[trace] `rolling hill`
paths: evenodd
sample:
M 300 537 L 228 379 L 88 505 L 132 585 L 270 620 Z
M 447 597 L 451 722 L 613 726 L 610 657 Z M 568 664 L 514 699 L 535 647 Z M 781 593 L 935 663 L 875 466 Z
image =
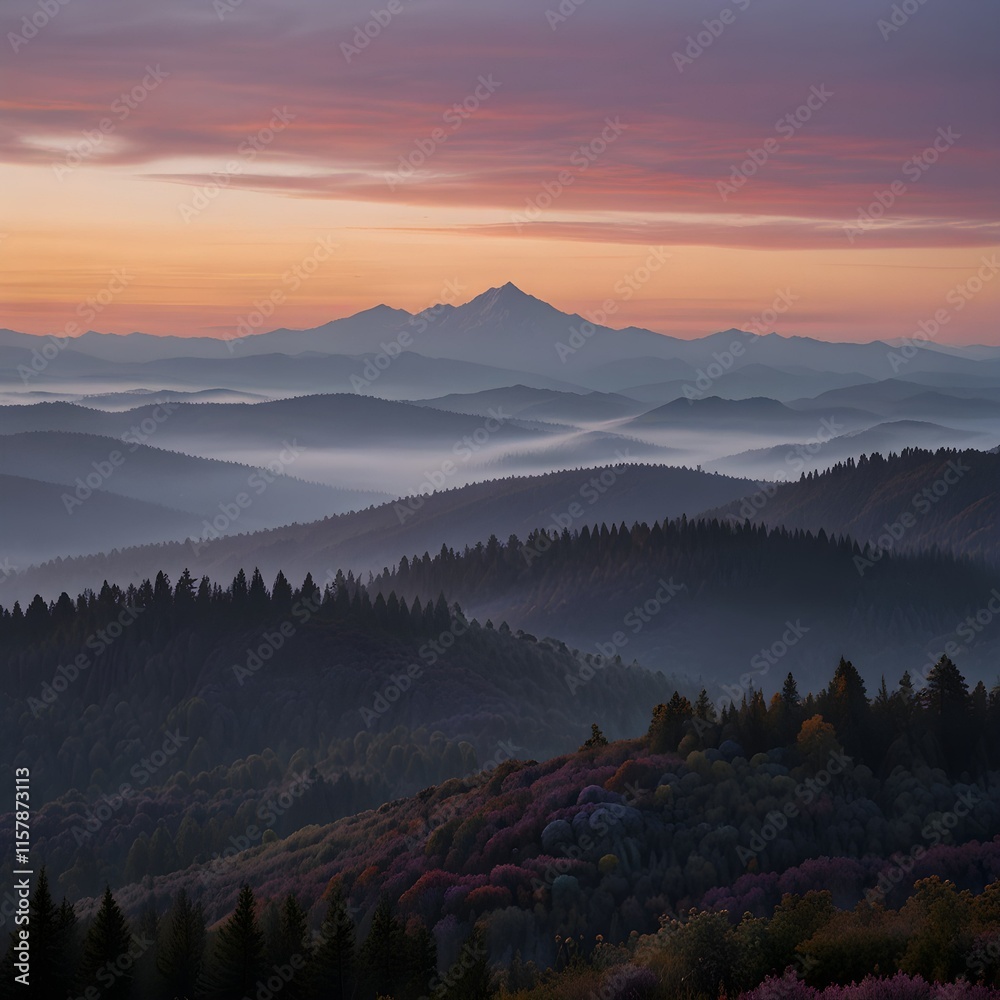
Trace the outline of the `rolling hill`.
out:
M 372 587 L 404 594 L 442 589 L 481 619 L 490 618 L 539 635 L 554 635 L 597 656 L 637 659 L 646 666 L 706 678 L 711 694 L 736 689 L 737 697 L 755 687 L 774 692 L 787 669 L 815 689 L 823 665 L 846 655 L 874 688 L 884 673 L 890 680 L 918 662 L 932 664 L 944 649 L 959 660 L 970 679 L 993 681 L 1000 644 L 998 630 L 969 627 L 979 613 L 996 618 L 987 608 L 1000 586 L 999 570 L 946 555 L 899 556 L 873 546 L 868 549 L 839 534 L 754 525 L 735 520 L 679 520 L 663 524 L 581 526 L 578 532 L 550 532 L 455 552 L 445 549 L 432 558 L 418 554 L 375 578 Z
M 163 569 L 175 577 L 187 566 L 195 573 L 230 578 L 242 567 L 258 566 L 270 578 L 280 569 L 297 578 L 309 571 L 321 578 L 329 568 L 371 572 L 394 564 L 402 554 L 476 545 L 494 534 L 505 539 L 512 534 L 525 535 L 538 528 L 612 521 L 646 521 L 689 514 L 737 499 L 757 484 L 683 468 L 631 465 L 586 469 L 492 481 L 401 500 L 316 522 L 249 534 L 235 534 L 201 544 L 152 545 L 85 559 L 61 559 L 7 581 L 5 591 L 28 601 L 36 592 L 54 598 L 61 591 L 97 587 L 105 578 L 126 585 Z
M 876 541 L 892 529 L 896 535 L 886 542 L 895 551 L 916 551 L 934 548 L 1000 565 L 1000 457 L 995 449 L 991 452 L 945 449 L 934 451 L 907 448 L 884 459 L 880 453 L 840 463 L 822 473 L 777 487 L 769 497 L 759 493 L 753 502 L 738 501 L 709 512 L 713 516 L 741 518 L 790 528 L 850 535 L 860 541 Z
M 187 455 L 128 440 L 64 431 L 39 431 L 0 435 L 0 474 L 15 475 L 67 486 L 75 499 L 85 498 L 88 488 L 165 506 L 211 520 L 244 493 L 249 501 L 240 506 L 239 529 L 245 531 L 319 519 L 329 515 L 360 509 L 389 499 L 385 494 L 358 492 L 302 481 L 293 476 L 297 454 L 293 448 L 279 452 L 274 462 L 260 468 Z
M 19 591 L 18 577 L 8 575 L 43 560 L 84 556 L 96 552 L 111 551 L 155 541 L 180 541 L 200 532 L 200 520 L 197 516 L 154 503 L 120 496 L 97 490 L 78 506 L 72 493 L 64 486 L 23 477 L 0 474 L 0 557 L 4 565 L 3 594 L 11 601 Z

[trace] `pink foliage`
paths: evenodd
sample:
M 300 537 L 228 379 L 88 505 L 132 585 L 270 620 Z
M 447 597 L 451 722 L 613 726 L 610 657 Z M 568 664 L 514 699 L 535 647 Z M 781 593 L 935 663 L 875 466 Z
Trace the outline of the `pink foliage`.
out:
M 738 1000 L 813 1000 L 821 995 L 815 989 L 808 986 L 789 971 L 783 978 L 769 978 L 754 990 L 741 994 Z
M 739 1000 L 996 1000 L 1000 995 L 998 990 L 964 983 L 950 984 L 929 984 L 920 977 L 910 977 L 901 972 L 890 979 L 867 977 L 860 983 L 841 986 L 835 984 L 820 991 L 806 985 L 789 972 L 783 979 L 771 978 L 752 991 L 741 994 Z
M 490 885 L 477 888 L 471 891 L 466 898 L 465 902 L 469 909 L 477 914 L 495 909 L 501 909 L 511 904 L 512 900 L 511 892 L 506 887 Z

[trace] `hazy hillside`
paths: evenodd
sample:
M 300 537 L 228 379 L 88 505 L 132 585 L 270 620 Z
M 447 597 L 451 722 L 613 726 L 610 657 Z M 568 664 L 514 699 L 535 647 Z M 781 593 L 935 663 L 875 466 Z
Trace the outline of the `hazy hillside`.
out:
M 259 394 L 243 392 L 220 388 L 207 388 L 193 391 L 175 390 L 159 390 L 137 389 L 127 391 L 66 397 L 66 401 L 74 402 L 102 410 L 130 409 L 151 403 L 174 402 L 242 402 L 251 403 L 265 401 L 266 397 Z
M 402 350 L 390 335 L 357 353 L 324 352 L 316 348 L 293 354 L 278 352 L 276 347 L 264 352 L 242 351 L 246 341 L 235 341 L 231 352 L 225 341 L 145 336 L 153 360 L 128 361 L 114 355 L 115 343 L 127 348 L 128 337 L 103 336 L 102 354 L 112 355 L 106 359 L 81 353 L 80 337 L 58 355 L 56 362 L 31 375 L 35 347 L 0 347 L 0 394 L 17 403 L 45 391 L 58 398 L 132 391 L 137 386 L 157 385 L 170 399 L 212 390 L 247 395 L 282 396 L 337 392 L 356 392 L 388 398 L 407 399 L 452 392 L 458 384 L 468 391 L 493 389 L 521 383 L 543 388 L 584 391 L 564 372 L 554 377 L 511 369 L 506 358 L 499 366 L 445 358 L 430 358 L 412 350 Z M 31 345 L 39 344 L 39 338 L 23 336 Z M 378 343 L 391 345 L 392 357 Z M 197 352 L 203 342 L 207 357 Z M 180 345 L 172 350 L 168 343 L 175 341 Z
M 96 552 L 116 550 L 156 540 L 182 540 L 200 532 L 201 520 L 197 516 L 158 504 L 95 490 L 81 506 L 68 509 L 74 499 L 64 486 L 0 473 L 0 559 L 3 563 L 3 598 L 13 601 L 19 593 L 19 579 L 8 574 L 25 569 L 36 561 L 83 556 Z
M 706 469 L 775 482 L 796 481 L 803 472 L 823 472 L 834 464 L 873 453 L 890 454 L 909 448 L 936 449 L 987 449 L 1000 437 L 998 433 L 948 427 L 926 421 L 906 420 L 887 420 L 865 430 L 841 433 L 832 437 L 827 429 L 830 425 L 818 424 L 812 437 L 771 447 L 753 449 L 705 463 Z
M 821 682 L 822 665 L 843 655 L 852 659 L 872 687 L 883 673 L 891 677 L 950 648 L 972 679 L 994 679 L 1000 637 L 962 624 L 983 609 L 1000 583 L 1000 573 L 946 556 L 896 557 L 863 551 L 851 539 L 730 521 L 682 521 L 665 524 L 615 525 L 497 543 L 405 561 L 396 571 L 376 578 L 373 586 L 405 593 L 440 588 L 481 619 L 487 616 L 537 634 L 555 635 L 594 654 L 639 658 L 645 665 L 712 679 L 714 690 L 776 689 L 788 668 L 813 688 Z
M 846 533 L 862 542 L 868 541 L 896 551 L 912 551 L 936 546 L 946 551 L 972 556 L 1000 565 L 1000 455 L 994 452 L 942 449 L 934 452 L 909 448 L 886 459 L 879 454 L 838 463 L 828 471 L 777 487 L 769 497 L 759 494 L 752 502 L 735 501 L 710 513 L 723 517 L 751 518 L 755 522 L 807 530 Z
M 69 430 L 119 437 L 206 458 L 264 467 L 278 461 L 289 475 L 343 489 L 402 496 L 462 485 L 497 475 L 605 464 L 634 446 L 634 459 L 665 461 L 684 458 L 688 453 L 608 432 L 589 433 L 548 423 L 519 420 L 500 406 L 480 416 L 349 393 L 284 398 L 260 403 L 166 403 L 107 413 L 75 404 L 53 402 L 0 407 L 0 433 L 11 434 L 33 430 Z
M 456 384 L 471 390 L 497 388 L 520 382 L 545 388 L 573 390 L 576 386 L 566 373 L 552 377 L 511 368 L 509 356 L 494 366 L 475 360 L 428 357 L 415 350 L 402 351 L 387 335 L 366 350 L 331 353 L 315 347 L 299 353 L 252 353 L 244 357 L 240 340 L 224 358 L 192 359 L 184 356 L 151 361 L 125 368 L 117 366 L 109 371 L 115 378 L 196 384 L 208 379 L 237 390 L 252 389 L 277 396 L 338 392 L 355 392 L 387 398 L 405 399 L 454 391 Z M 390 344 L 394 352 L 391 358 L 379 344 Z
M 7 581 L 6 592 L 27 601 L 37 592 L 53 598 L 63 589 L 74 591 L 97 586 L 105 579 L 125 585 L 164 570 L 175 577 L 186 567 L 196 574 L 230 579 L 242 567 L 258 566 L 271 579 L 280 568 L 296 579 L 310 571 L 320 577 L 330 569 L 378 570 L 395 564 L 403 553 L 437 552 L 443 544 L 458 548 L 483 542 L 493 533 L 505 539 L 512 534 L 523 536 L 539 528 L 583 525 L 603 520 L 632 523 L 695 513 L 740 497 L 757 484 L 689 469 L 657 466 L 623 465 L 496 480 L 423 496 L 410 497 L 351 514 L 327 518 L 318 522 L 243 535 L 237 522 L 225 537 L 193 547 L 189 544 L 151 546 L 79 560 L 60 560 Z
M 485 415 L 499 407 L 520 418 L 550 422 L 583 425 L 624 419 L 644 411 L 646 406 L 625 396 L 601 392 L 577 393 L 540 390 L 520 384 L 500 389 L 470 393 L 455 393 L 433 399 L 415 401 L 423 405 L 448 411 Z
M 16 475 L 68 486 L 71 516 L 87 499 L 89 490 L 95 485 L 104 492 L 165 505 L 211 521 L 243 495 L 247 498 L 231 521 L 235 530 L 245 531 L 288 523 L 312 521 L 333 514 L 354 510 L 388 499 L 384 494 L 349 491 L 303 481 L 294 476 L 297 454 L 293 448 L 278 452 L 274 461 L 260 468 L 187 455 L 140 443 L 126 433 L 126 440 L 68 431 L 39 431 L 0 435 L 0 474 Z
M 774 399 L 759 397 L 740 399 L 726 399 L 716 396 L 694 399 L 680 398 L 635 417 L 623 426 L 636 433 L 664 429 L 688 431 L 702 429 L 761 434 L 777 431 L 787 434 L 798 434 L 803 440 L 815 437 L 822 428 L 814 414 L 797 411 Z M 822 415 L 845 430 L 856 430 L 878 422 L 876 417 L 862 410 L 843 408 L 827 408 Z
M 922 416 L 928 416 L 932 413 L 924 407 L 934 403 L 963 400 L 977 404 L 1000 401 L 1000 390 L 993 379 L 983 376 L 978 379 L 971 376 L 954 379 L 954 384 L 947 382 L 948 376 L 914 373 L 909 380 L 901 378 L 886 379 L 864 384 L 853 384 L 812 396 L 804 395 L 792 402 L 793 407 L 805 409 L 819 409 L 830 406 L 856 407 L 887 416 L 895 415 L 913 408 Z M 928 391 L 927 385 L 935 385 L 935 391 Z

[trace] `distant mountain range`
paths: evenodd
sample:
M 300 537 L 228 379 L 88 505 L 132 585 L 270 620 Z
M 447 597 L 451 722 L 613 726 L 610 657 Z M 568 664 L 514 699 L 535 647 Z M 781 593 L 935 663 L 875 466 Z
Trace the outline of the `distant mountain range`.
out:
M 358 392 L 392 399 L 452 392 L 458 385 L 470 390 L 497 388 L 520 382 L 540 387 L 583 391 L 571 382 L 518 370 L 463 361 L 427 357 L 412 351 L 401 353 L 386 367 L 381 353 L 353 355 L 310 352 L 293 355 L 278 353 L 256 354 L 245 357 L 172 357 L 136 362 L 121 362 L 91 357 L 69 348 L 62 352 L 51 366 L 24 381 L 18 367 L 30 364 L 31 352 L 26 348 L 0 348 L 0 394 L 6 402 L 91 398 L 112 392 L 167 391 L 177 398 L 203 392 L 224 392 L 270 397 L 337 392 Z
M 907 374 L 1000 375 L 1000 348 L 978 347 L 966 350 L 924 345 L 911 357 L 901 357 L 898 346 L 882 342 L 851 344 L 730 330 L 693 340 L 683 340 L 633 327 L 619 330 L 590 323 L 584 316 L 564 313 L 509 283 L 490 289 L 460 305 L 441 303 L 417 315 L 383 305 L 303 331 L 281 329 L 237 338 L 165 337 L 137 333 L 121 336 L 89 332 L 69 342 L 30 382 L 34 388 L 46 383 L 48 370 L 91 376 L 130 364 L 132 378 L 141 374 L 186 377 L 196 373 L 191 366 L 159 366 L 143 370 L 135 367 L 171 360 L 248 361 L 252 356 L 314 354 L 363 360 L 355 374 L 362 375 L 365 358 L 379 361 L 375 372 L 390 371 L 401 353 L 414 353 L 426 358 L 492 367 L 604 391 L 618 391 L 676 380 L 693 386 L 701 375 L 700 392 L 729 377 L 736 394 L 773 394 L 797 376 L 816 392 L 844 386 L 844 376 L 857 381 L 888 378 L 903 370 Z M 31 364 L 32 351 L 41 345 L 38 337 L 0 330 L 0 349 L 5 368 Z M 740 381 L 732 377 L 744 367 L 751 369 Z M 376 393 L 396 380 L 389 374 Z M 341 360 L 345 383 L 352 374 Z

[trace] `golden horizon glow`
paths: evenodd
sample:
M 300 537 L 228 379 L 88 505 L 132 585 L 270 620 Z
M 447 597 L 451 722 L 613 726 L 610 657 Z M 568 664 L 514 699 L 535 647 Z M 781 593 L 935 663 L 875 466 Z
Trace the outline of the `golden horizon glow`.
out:
M 908 336 L 1000 249 L 1000 221 L 987 213 L 999 158 L 980 76 L 993 58 L 976 17 L 924 10 L 921 23 L 891 42 L 912 99 L 905 107 L 894 101 L 898 81 L 885 73 L 886 45 L 878 36 L 847 46 L 834 32 L 805 67 L 787 39 L 801 36 L 813 15 L 793 7 L 764 19 L 775 37 L 756 36 L 765 23 L 734 25 L 729 55 L 709 52 L 679 74 L 649 27 L 683 40 L 690 26 L 684 16 L 643 0 L 634 12 L 579 11 L 553 34 L 533 6 L 517 0 L 505 15 L 444 3 L 440 10 L 409 9 L 359 56 L 339 55 L 368 8 L 338 8 L 297 0 L 297 20 L 272 22 L 268 6 L 234 13 L 221 25 L 208 9 L 176 11 L 139 3 L 102 15 L 69 8 L 10 62 L 10 88 L 0 105 L 0 186 L 8 197 L 0 241 L 0 325 L 34 334 L 63 333 L 119 270 L 130 276 L 123 290 L 87 324 L 102 332 L 226 336 L 259 298 L 283 288 L 273 327 L 308 328 L 384 303 L 414 312 L 434 303 L 448 280 L 460 283 L 467 298 L 508 281 L 568 313 L 588 314 L 613 299 L 612 327 L 638 326 L 687 339 L 746 324 L 785 289 L 797 296 L 777 333 L 860 342 Z M 949 318 L 941 343 L 1000 343 L 996 322 L 1000 283 L 990 280 Z M 963 60 L 940 70 L 921 64 L 921 32 L 934 26 L 963 35 Z M 775 125 L 822 81 L 833 95 L 787 135 Z M 658 246 L 670 255 L 666 264 L 627 296 L 615 289 Z M 281 277 L 307 259 L 322 239 L 337 245 L 295 291 Z M 839 30 L 861 31 L 869 17 L 858 2 L 830 14 Z M 885 212 L 877 202 L 896 180 L 903 186 Z M 757 167 L 747 156 L 771 139 L 771 154 Z M 912 166 L 937 141 L 933 162 Z M 855 221 L 873 205 L 871 224 Z

